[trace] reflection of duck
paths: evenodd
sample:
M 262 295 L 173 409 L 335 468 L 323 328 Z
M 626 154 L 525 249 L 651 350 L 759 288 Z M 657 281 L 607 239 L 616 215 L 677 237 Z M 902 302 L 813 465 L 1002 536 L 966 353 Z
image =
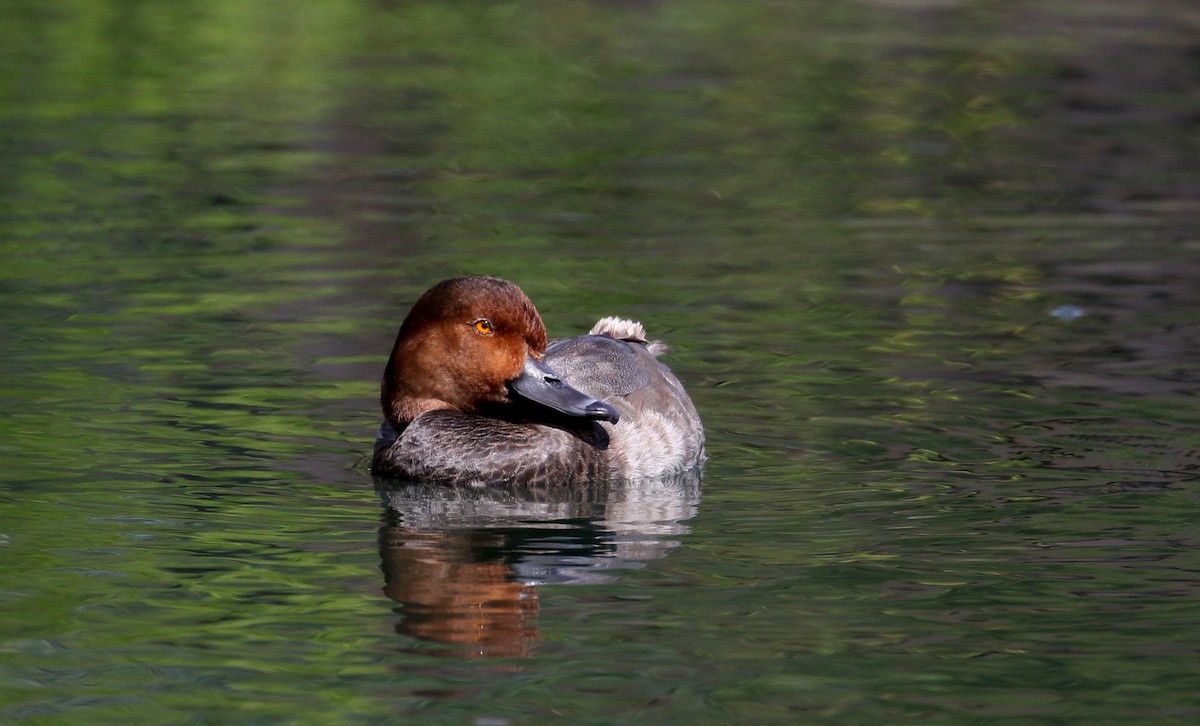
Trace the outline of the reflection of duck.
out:
M 655 358 L 665 347 L 648 341 L 640 324 L 608 317 L 598 322 L 589 335 L 547 343 L 544 325 L 529 298 L 514 284 L 493 277 L 466 277 L 443 281 L 421 296 L 403 323 L 383 377 L 381 400 L 385 416 L 372 464 L 373 474 L 446 483 L 566 483 L 661 476 L 693 469 L 704 459 L 704 434 L 698 414 L 676 377 Z
M 511 656 L 527 654 L 538 639 L 538 584 L 589 583 L 611 579 L 613 569 L 634 567 L 665 556 L 689 530 L 682 522 L 695 516 L 700 494 L 700 474 L 695 471 L 665 479 L 595 483 L 549 487 L 519 486 L 479 487 L 389 483 L 379 480 L 381 496 L 388 511 L 388 522 L 380 531 L 380 548 L 386 595 L 404 606 L 398 631 L 422 640 L 463 647 L 459 654 L 470 656 Z
M 514 656 L 527 654 L 530 644 L 539 639 L 535 618 L 538 606 L 536 588 L 513 580 L 508 566 L 501 560 L 481 559 L 479 553 L 493 549 L 504 540 L 502 536 L 486 537 L 474 532 L 420 532 L 397 526 L 381 529 L 380 544 L 386 596 L 404 605 L 404 618 L 396 629 L 400 632 L 423 640 L 467 647 L 463 654 L 474 656 Z

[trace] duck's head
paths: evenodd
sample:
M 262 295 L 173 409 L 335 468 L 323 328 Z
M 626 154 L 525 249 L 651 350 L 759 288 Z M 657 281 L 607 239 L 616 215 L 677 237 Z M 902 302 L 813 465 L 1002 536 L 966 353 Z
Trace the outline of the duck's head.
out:
M 444 409 L 475 413 L 520 399 L 570 417 L 617 422 L 618 416 L 614 408 L 573 388 L 540 360 L 547 345 L 545 326 L 531 300 L 515 285 L 499 278 L 474 276 L 450 279 L 433 286 L 414 305 L 402 325 L 383 376 L 381 401 L 385 418 L 401 429 L 425 411 Z

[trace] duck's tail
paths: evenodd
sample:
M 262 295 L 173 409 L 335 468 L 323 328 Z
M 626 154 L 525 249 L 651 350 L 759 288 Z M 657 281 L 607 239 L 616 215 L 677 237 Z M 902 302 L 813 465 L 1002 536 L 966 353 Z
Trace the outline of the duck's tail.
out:
M 668 351 L 668 346 L 660 341 L 649 341 L 644 326 L 639 322 L 612 316 L 608 316 L 597 321 L 590 331 L 590 335 L 603 335 L 617 339 L 647 345 L 650 353 L 656 357 Z

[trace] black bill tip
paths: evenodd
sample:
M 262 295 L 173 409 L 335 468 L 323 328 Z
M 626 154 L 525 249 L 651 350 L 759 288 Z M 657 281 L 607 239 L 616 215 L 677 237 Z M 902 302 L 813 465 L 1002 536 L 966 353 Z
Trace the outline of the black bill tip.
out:
M 610 405 L 601 401 L 594 401 L 585 407 L 586 416 L 590 419 L 608 421 L 614 424 L 618 422 L 620 417 L 618 411 Z

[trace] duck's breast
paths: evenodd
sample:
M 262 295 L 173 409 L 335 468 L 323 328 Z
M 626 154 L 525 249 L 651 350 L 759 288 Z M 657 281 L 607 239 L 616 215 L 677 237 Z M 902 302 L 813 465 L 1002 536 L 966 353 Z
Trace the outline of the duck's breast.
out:
M 609 478 L 608 466 L 601 451 L 577 433 L 534 423 L 511 422 L 449 410 L 437 410 L 420 415 L 399 435 L 389 439 L 383 430 L 376 448 L 372 470 L 377 475 L 454 484 L 485 484 L 508 483 L 537 484 L 570 484 Z

